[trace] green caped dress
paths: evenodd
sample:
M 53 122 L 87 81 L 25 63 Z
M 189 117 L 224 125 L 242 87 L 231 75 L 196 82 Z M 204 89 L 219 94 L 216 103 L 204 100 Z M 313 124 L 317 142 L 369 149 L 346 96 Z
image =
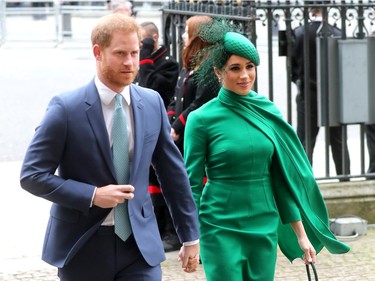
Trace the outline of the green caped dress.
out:
M 294 129 L 284 120 L 275 105 L 264 97 L 252 91 L 247 96 L 241 96 L 222 88 L 217 97 L 189 115 L 185 131 L 185 161 L 195 201 L 199 211 L 201 254 L 202 263 L 208 281 L 219 281 L 224 280 L 237 281 L 250 280 L 273 281 L 277 251 L 277 244 L 290 261 L 302 257 L 303 253 L 300 249 L 295 235 L 289 223 L 299 220 L 303 221 L 306 232 L 317 253 L 325 246 L 331 253 L 344 253 L 349 251 L 349 247 L 336 239 L 329 229 L 327 210 L 316 182 L 309 162 Z M 206 186 L 201 185 L 206 173 L 207 179 Z

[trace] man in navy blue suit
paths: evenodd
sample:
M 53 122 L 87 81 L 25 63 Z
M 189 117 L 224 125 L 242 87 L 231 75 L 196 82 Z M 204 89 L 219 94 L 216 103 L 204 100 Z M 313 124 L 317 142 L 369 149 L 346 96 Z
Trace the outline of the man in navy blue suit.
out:
M 197 269 L 199 257 L 199 239 L 197 214 L 183 160 L 170 135 L 170 128 L 163 101 L 157 92 L 132 84 L 139 68 L 140 29 L 134 18 L 116 13 L 101 18 L 92 31 L 91 38 L 97 73 L 93 80 L 81 88 L 56 96 L 50 101 L 45 116 L 37 129 L 25 156 L 21 172 L 21 186 L 30 193 L 51 201 L 52 205 L 43 248 L 42 259 L 48 263 L 57 267 L 60 279 L 67 281 L 147 280 L 160 281 L 162 277 L 160 262 L 166 260 L 148 188 L 149 168 L 152 163 L 160 182 L 179 237 L 183 245 L 179 254 L 184 272 L 192 272 Z M 130 177 L 128 184 L 117 184 L 112 157 L 112 120 L 116 94 L 120 94 L 126 114 L 130 162 Z M 127 201 L 131 234 L 125 242 L 114 233 L 114 207 Z

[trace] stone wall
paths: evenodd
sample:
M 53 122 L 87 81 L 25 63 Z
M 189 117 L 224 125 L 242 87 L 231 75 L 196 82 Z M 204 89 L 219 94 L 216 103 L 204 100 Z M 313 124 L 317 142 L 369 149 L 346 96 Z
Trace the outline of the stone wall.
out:
M 349 182 L 331 183 L 320 183 L 319 186 L 327 206 L 330 218 L 336 218 L 344 216 L 358 216 L 368 221 L 368 224 L 375 224 L 375 180 L 371 180 L 355 181 L 353 180 Z

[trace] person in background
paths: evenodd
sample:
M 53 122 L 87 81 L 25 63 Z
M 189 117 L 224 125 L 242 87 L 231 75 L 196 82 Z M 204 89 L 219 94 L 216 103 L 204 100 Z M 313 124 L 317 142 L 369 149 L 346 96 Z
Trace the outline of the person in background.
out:
M 369 157 L 369 166 L 367 172 L 368 173 L 375 173 L 375 124 L 365 125 L 366 137 L 367 145 Z M 369 179 L 375 179 L 375 175 L 371 175 L 373 176 L 368 176 Z
M 185 124 L 189 114 L 217 95 L 218 83 L 216 89 L 197 86 L 195 73 L 198 69 L 203 58 L 199 56 L 200 51 L 211 44 L 201 39 L 198 35 L 199 29 L 212 22 L 212 18 L 208 16 L 192 16 L 186 21 L 185 32 L 183 35 L 184 47 L 182 54 L 182 66 L 174 95 L 168 107 L 168 115 L 171 125 L 171 135 L 183 156 L 183 148 Z
M 170 50 L 165 46 L 159 44 L 159 31 L 154 22 L 144 22 L 140 24 L 142 33 L 142 38 L 140 54 L 140 68 L 138 74 L 137 81 L 140 86 L 147 87 L 159 92 L 164 102 L 166 109 L 174 93 L 179 73 L 179 66 L 176 60 L 170 54 Z
M 208 46 L 211 44 L 203 40 L 198 36 L 199 31 L 201 27 L 212 22 L 212 18 L 207 16 L 191 16 L 186 22 L 185 31 L 182 36 L 184 46 L 182 54 L 182 68 L 179 75 L 176 88 L 167 110 L 168 115 L 171 126 L 171 135 L 182 155 L 183 155 L 184 132 L 186 121 L 190 113 L 198 108 L 216 96 L 219 85 L 217 82 L 217 87 L 208 88 L 204 87 L 198 87 L 195 74 L 198 69 L 203 58 L 198 56 L 203 48 Z M 171 244 L 177 243 L 174 235 L 167 237 Z M 173 175 L 175 171 L 171 170 L 170 173 Z
M 375 173 L 375 124 L 370 124 L 365 126 L 366 138 L 368 151 L 369 157 L 369 166 L 367 172 L 368 173 Z M 366 177 L 369 179 L 375 179 L 375 175 L 374 175 Z M 375 32 L 372 32 L 371 36 L 375 36 Z M 375 25 L 375 20 L 373 22 Z
M 256 68 L 260 62 L 257 50 L 248 38 L 237 32 L 235 28 L 221 21 L 215 21 L 212 26 L 203 28 L 200 35 L 205 40 L 217 44 L 210 48 L 197 73 L 198 81 L 203 84 L 219 80 L 222 86 L 217 97 L 190 113 L 185 129 L 184 158 L 199 215 L 200 228 L 201 258 L 207 281 L 228 280 L 252 280 L 273 281 L 276 263 L 277 244 L 290 261 L 301 257 L 306 263 L 316 263 L 316 254 L 325 246 L 331 253 L 346 253 L 350 248 L 336 239 L 330 231 L 327 210 L 307 157 L 295 131 L 282 117 L 275 105 L 265 97 L 252 90 L 256 76 Z M 206 175 L 208 180 L 203 188 L 202 181 Z
M 317 84 L 317 53 L 316 42 L 317 32 L 322 24 L 322 7 L 313 7 L 311 10 L 312 21 L 309 25 L 309 62 L 310 70 L 309 85 L 305 85 L 305 71 L 304 36 L 305 30 L 304 26 L 297 27 L 294 31 L 295 38 L 294 43 L 292 61 L 292 81 L 298 86 L 298 93 L 296 98 L 297 106 L 297 133 L 304 147 L 306 147 L 306 122 L 305 124 L 306 104 L 305 89 L 309 86 L 310 96 L 310 125 L 311 147 L 313 152 L 316 142 L 317 136 L 319 131 L 318 120 L 318 107 Z M 350 159 L 347 144 L 347 140 L 342 138 L 342 126 L 333 126 L 329 128 L 330 144 L 337 175 L 350 174 Z M 341 36 L 341 31 L 336 27 L 329 25 L 330 34 L 333 36 Z M 343 146 L 345 154 L 345 166 L 343 169 Z M 317 4 L 323 4 L 323 1 L 313 1 Z
M 32 1 L 31 3 L 31 7 L 34 8 L 38 9 L 38 11 L 33 13 L 33 19 L 36 20 L 45 20 L 47 17 L 45 13 L 46 13 L 45 8 L 48 3 L 44 2 L 40 2 Z
M 159 31 L 156 25 L 152 22 L 141 22 L 142 40 L 140 55 L 140 66 L 137 79 L 138 85 L 145 87 L 150 88 L 158 92 L 163 100 L 165 108 L 166 109 L 174 92 L 179 73 L 179 66 L 176 60 L 171 56 L 168 48 L 159 44 Z M 179 249 L 181 245 L 173 224 L 169 211 L 162 194 L 159 182 L 153 167 L 150 167 L 149 190 L 152 199 L 161 237 L 165 251 L 168 252 Z
M 121 13 L 128 16 L 132 16 L 133 14 L 132 6 L 133 8 L 133 6 L 131 2 L 130 1 L 122 0 L 114 0 L 108 3 L 108 4 L 114 13 Z
M 61 281 L 102 280 L 130 281 L 137 280 L 162 281 L 162 275 L 160 263 L 166 259 L 158 228 L 148 187 L 149 170 L 151 163 L 155 168 L 180 239 L 183 244 L 179 253 L 183 271 L 195 272 L 199 261 L 199 238 L 197 214 L 182 156 L 170 136 L 170 127 L 163 101 L 157 92 L 132 84 L 138 72 L 141 29 L 134 17 L 129 17 L 119 13 L 112 13 L 99 19 L 91 33 L 92 51 L 96 61 L 96 74 L 92 81 L 80 88 L 53 97 L 48 106 L 45 116 L 36 130 L 23 161 L 20 177 L 21 188 L 52 203 L 41 259 L 58 268 L 58 275 Z M 120 114 L 122 124 L 118 125 L 116 116 Z M 122 138 L 116 137 L 122 131 Z M 117 162 L 124 161 L 121 167 Z M 169 176 L 172 169 L 173 177 Z

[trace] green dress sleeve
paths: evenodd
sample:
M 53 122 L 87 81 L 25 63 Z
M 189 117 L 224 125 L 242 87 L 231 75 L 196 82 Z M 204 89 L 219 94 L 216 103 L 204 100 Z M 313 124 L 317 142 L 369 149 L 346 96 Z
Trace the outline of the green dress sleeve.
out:
M 203 188 L 203 182 L 205 174 L 205 164 L 207 143 L 206 132 L 206 128 L 202 119 L 196 112 L 192 112 L 189 116 L 187 121 L 185 130 L 184 147 L 184 158 L 187 171 L 189 177 L 193 195 L 198 211 L 200 206 L 200 199 L 202 194 Z
M 271 171 L 272 184 L 276 206 L 277 206 L 281 221 L 283 224 L 287 224 L 293 222 L 301 220 L 301 216 L 298 205 L 296 203 L 291 193 L 285 178 L 280 170 L 279 165 L 279 161 L 277 153 L 273 158 L 271 167 Z

